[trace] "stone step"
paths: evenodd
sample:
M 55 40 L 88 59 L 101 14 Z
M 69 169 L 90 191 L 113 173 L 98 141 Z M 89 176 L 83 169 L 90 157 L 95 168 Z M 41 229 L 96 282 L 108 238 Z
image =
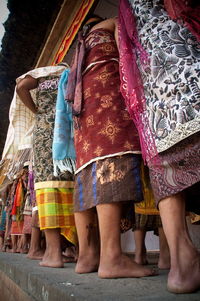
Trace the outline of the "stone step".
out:
M 40 267 L 37 261 L 27 259 L 25 254 L 14 254 L 1 252 L 0 255 L 0 301 L 162 301 L 172 300 L 187 301 L 189 300 L 194 301 L 200 300 L 200 291 L 194 294 L 176 295 L 170 293 L 166 290 L 167 270 L 162 270 L 158 276 L 130 279 L 99 279 L 96 273 L 79 275 L 74 272 L 75 264 L 66 263 L 64 268 L 60 269 L 56 268 L 48 268 Z M 158 253 L 150 252 L 148 255 L 148 259 L 151 264 L 156 263 L 158 258 Z

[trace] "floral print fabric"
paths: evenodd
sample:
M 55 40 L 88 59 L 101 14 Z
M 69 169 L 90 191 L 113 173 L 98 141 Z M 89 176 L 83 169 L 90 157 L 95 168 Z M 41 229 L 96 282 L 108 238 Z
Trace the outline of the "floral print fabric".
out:
M 198 209 L 198 215 L 200 212 L 200 205 L 199 207 L 200 193 L 200 133 L 197 133 L 180 142 L 172 148 L 160 154 L 160 157 L 162 164 L 161 166 L 149 165 L 151 184 L 153 189 L 156 202 L 157 203 L 161 200 L 167 197 L 175 194 L 184 190 L 186 199 L 186 205 L 187 203 L 187 199 L 190 206 L 190 211 L 196 212 L 194 211 Z
M 140 68 L 144 86 L 146 101 L 146 109 L 151 129 L 154 136 L 158 152 L 161 152 L 169 148 L 178 142 L 186 138 L 200 130 L 200 84 L 199 80 L 200 74 L 200 44 L 187 28 L 182 25 L 171 20 L 164 9 L 163 1 L 157 0 L 130 0 L 137 20 L 137 26 L 140 42 L 149 55 L 149 65 L 143 66 L 138 62 Z
M 52 76 L 44 77 L 40 78 L 39 81 L 36 98 L 36 105 L 38 109 L 36 116 L 36 122 L 34 130 L 33 144 L 34 152 L 34 169 L 35 181 L 36 183 L 45 181 L 62 180 L 66 180 L 71 179 L 71 175 L 66 172 L 57 177 L 53 176 L 53 169 L 52 148 L 53 134 L 55 114 L 55 108 L 57 95 L 58 83 L 60 77 L 56 75 L 57 76 Z
M 142 186 L 140 174 L 141 170 L 141 155 L 134 155 L 130 154 L 128 155 L 118 156 L 111 158 L 107 158 L 103 160 L 99 160 L 89 165 L 81 171 L 75 176 L 74 208 L 74 211 L 83 211 L 96 206 L 96 205 L 106 203 L 132 201 L 139 202 L 143 200 Z M 133 203 L 131 204 L 132 210 L 134 209 Z

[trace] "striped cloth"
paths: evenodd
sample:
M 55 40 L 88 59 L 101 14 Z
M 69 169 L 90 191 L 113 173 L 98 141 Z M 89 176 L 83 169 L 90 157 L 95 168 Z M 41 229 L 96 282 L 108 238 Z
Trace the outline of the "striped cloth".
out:
M 77 242 L 76 231 L 74 218 L 73 211 L 73 188 L 43 188 L 36 190 L 36 197 L 38 208 L 39 219 L 40 229 L 43 230 L 48 229 L 61 228 L 61 234 L 69 241 L 74 244 L 78 243 Z

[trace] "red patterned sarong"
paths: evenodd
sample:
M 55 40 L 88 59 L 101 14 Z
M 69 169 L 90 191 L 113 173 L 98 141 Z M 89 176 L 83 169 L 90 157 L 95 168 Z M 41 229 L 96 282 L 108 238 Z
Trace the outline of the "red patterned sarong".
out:
M 140 148 L 138 134 L 133 122 L 130 117 L 126 109 L 123 97 L 120 92 L 120 83 L 118 58 L 119 56 L 117 47 L 112 33 L 103 29 L 96 29 L 87 36 L 85 41 L 86 45 L 86 58 L 83 76 L 83 105 L 81 113 L 78 119 L 78 125 L 75 131 L 75 144 L 77 156 L 77 172 L 92 162 L 109 157 L 131 153 L 140 153 Z

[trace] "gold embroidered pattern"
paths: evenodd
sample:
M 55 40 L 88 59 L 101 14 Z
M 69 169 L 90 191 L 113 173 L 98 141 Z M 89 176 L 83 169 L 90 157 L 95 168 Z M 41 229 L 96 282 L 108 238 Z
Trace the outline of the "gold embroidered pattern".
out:
M 97 113 L 100 114 L 102 113 L 102 108 L 98 108 L 100 109 L 97 109 Z
M 127 111 L 123 111 L 122 114 L 123 121 L 124 120 L 131 120 L 129 113 Z
M 104 95 L 103 97 L 102 95 L 100 102 L 101 102 L 101 106 L 104 108 L 108 108 L 112 106 L 112 97 L 109 95 Z
M 124 145 L 124 148 L 127 149 L 132 149 L 133 148 L 133 144 L 129 143 L 131 142 L 126 141 Z
M 103 151 L 103 148 L 99 146 L 98 145 L 94 152 L 95 155 L 99 157 L 99 155 L 100 157 Z
M 87 127 L 95 125 L 94 124 L 94 122 L 93 115 L 91 115 L 86 118 L 86 123 Z
M 105 70 L 101 72 L 101 73 L 97 75 L 96 80 L 102 83 L 103 85 L 104 86 L 109 79 L 110 78 L 110 74 L 109 73 L 106 69 L 105 67 Z
M 79 135 L 79 143 L 83 140 L 83 136 L 81 135 Z
M 109 117 L 107 121 L 107 122 L 104 127 L 100 132 L 100 134 L 104 135 L 110 139 L 112 143 L 113 144 L 115 140 L 115 136 L 116 137 L 118 132 L 120 132 L 120 128 L 116 127 L 116 125 L 110 121 Z
M 103 44 L 101 48 L 102 48 L 103 52 L 106 52 L 104 53 L 109 54 L 113 52 L 114 50 L 114 48 L 112 44 Z
M 90 146 L 90 145 L 91 144 L 86 141 L 84 141 L 83 148 L 84 151 L 87 152 Z
M 84 90 L 84 97 L 85 99 L 89 97 L 91 97 L 91 90 L 92 89 L 88 88 Z
M 100 98 L 100 93 L 95 93 L 95 98 Z M 95 86 L 95 85 L 94 84 L 94 86 Z

